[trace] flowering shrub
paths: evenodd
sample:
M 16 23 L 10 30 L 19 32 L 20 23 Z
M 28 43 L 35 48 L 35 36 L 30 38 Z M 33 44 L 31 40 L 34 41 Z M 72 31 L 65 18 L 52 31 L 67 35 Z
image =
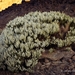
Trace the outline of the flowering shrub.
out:
M 1 34 L 0 37 L 0 58 L 1 56 L 0 61 L 0 68 L 3 69 L 7 69 L 11 71 L 30 71 L 32 67 L 33 67 L 37 64 L 38 60 L 42 54 L 42 51 L 45 51 L 47 48 L 48 50 L 52 48 L 52 45 L 56 46 L 57 49 L 57 47 L 60 48 L 66 46 L 68 46 L 72 44 L 73 43 L 75 43 L 75 18 L 73 18 L 63 13 L 51 11 L 49 12 L 39 12 L 35 11 L 37 12 L 31 12 L 27 14 L 26 14 L 22 17 L 17 17 L 13 20 L 12 20 L 8 23 L 7 24 L 5 28 Z

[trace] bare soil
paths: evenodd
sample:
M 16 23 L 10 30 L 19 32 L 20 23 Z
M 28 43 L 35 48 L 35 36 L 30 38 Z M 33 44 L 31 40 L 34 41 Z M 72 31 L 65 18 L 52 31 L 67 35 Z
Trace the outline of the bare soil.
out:
M 75 75 L 75 47 L 74 47 L 75 45 L 73 45 L 69 48 L 71 48 L 69 51 L 64 48 L 55 51 L 49 54 L 47 51 L 44 55 L 43 53 L 44 56 L 39 59 L 38 64 L 32 69 L 34 69 L 34 73 L 22 72 L 17 73 L 13 73 L 9 71 L 6 71 L 0 70 L 0 75 Z M 63 12 L 71 16 L 75 17 L 75 0 L 31 0 L 31 1 L 27 3 L 23 1 L 22 4 L 18 5 L 14 4 L 12 6 L 1 12 L 0 13 L 0 33 L 4 27 L 5 29 L 6 23 L 7 23 L 11 20 L 18 16 L 23 16 L 23 15 L 28 13 L 32 11 L 42 11 L 40 12 L 47 11 L 58 11 Z

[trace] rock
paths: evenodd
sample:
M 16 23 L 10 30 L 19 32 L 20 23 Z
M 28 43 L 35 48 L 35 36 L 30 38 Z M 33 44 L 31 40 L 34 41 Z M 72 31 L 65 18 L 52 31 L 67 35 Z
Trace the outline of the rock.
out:
M 75 62 L 75 54 L 72 58 Z
M 75 53 L 73 50 L 68 50 L 70 51 L 64 51 L 63 54 L 64 52 L 64 57 L 67 58 L 71 58 Z
M 73 69 L 74 68 L 74 64 L 71 64 L 69 67 L 69 69 Z
M 64 57 L 64 54 L 59 52 L 60 51 L 56 51 L 52 53 L 43 53 L 41 58 L 49 58 L 51 60 L 59 60 Z
M 25 72 L 25 75 L 29 75 L 29 73 L 27 72 Z
M 49 60 L 47 59 L 45 59 L 45 63 L 49 63 Z
M 63 57 L 67 59 L 67 58 L 71 58 L 75 53 L 75 52 L 71 50 L 67 51 L 63 50 L 62 53 L 60 49 L 59 51 L 51 52 L 53 53 L 46 52 L 42 53 L 41 59 L 42 58 L 49 58 L 51 60 L 59 60 L 63 58 Z
M 53 60 L 52 65 L 56 65 L 61 64 L 63 63 L 60 61 L 54 61 Z

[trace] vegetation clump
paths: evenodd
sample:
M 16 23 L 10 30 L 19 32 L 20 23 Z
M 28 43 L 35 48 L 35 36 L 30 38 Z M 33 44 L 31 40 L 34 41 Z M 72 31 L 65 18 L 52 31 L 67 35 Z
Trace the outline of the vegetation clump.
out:
M 12 20 L 8 23 L 7 24 L 5 28 L 1 34 L 0 37 L 0 69 L 7 69 L 11 71 L 30 71 L 32 67 L 33 67 L 37 64 L 38 60 L 42 54 L 42 51 L 46 50 L 50 50 L 52 48 L 59 48 L 71 45 L 73 43 L 75 43 L 75 18 L 73 18 L 63 13 L 58 12 L 54 11 L 46 12 L 39 12 L 35 11 L 37 12 L 31 12 L 27 14 L 26 14 L 22 17 L 17 17 L 13 20 Z

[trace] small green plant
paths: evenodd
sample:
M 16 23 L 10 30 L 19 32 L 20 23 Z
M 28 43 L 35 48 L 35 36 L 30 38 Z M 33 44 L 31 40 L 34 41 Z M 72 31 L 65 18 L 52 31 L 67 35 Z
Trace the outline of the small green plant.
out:
M 70 44 L 75 43 L 75 18 L 73 18 L 63 13 L 58 12 L 54 11 L 46 12 L 39 12 L 35 11 L 37 12 L 31 12 L 27 14 L 26 14 L 22 17 L 17 17 L 13 20 L 12 20 L 8 23 L 7 24 L 5 28 L 1 34 L 0 37 L 0 68 L 3 69 L 7 69 L 11 71 L 26 71 L 26 70 L 28 71 L 37 64 L 38 60 L 42 54 L 40 53 L 43 51 L 48 49 L 49 50 L 53 48 L 60 48 L 62 47 L 72 45 Z

